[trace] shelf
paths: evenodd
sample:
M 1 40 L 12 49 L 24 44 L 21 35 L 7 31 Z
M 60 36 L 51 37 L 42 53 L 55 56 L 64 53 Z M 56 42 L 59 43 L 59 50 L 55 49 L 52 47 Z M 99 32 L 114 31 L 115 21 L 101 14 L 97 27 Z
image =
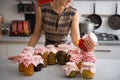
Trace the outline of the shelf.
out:
M 35 14 L 35 12 L 17 12 L 20 13 L 31 14 Z
M 109 17 L 115 14 L 96 14 L 102 17 Z M 81 14 L 82 17 L 87 17 L 89 15 L 93 15 L 91 14 Z

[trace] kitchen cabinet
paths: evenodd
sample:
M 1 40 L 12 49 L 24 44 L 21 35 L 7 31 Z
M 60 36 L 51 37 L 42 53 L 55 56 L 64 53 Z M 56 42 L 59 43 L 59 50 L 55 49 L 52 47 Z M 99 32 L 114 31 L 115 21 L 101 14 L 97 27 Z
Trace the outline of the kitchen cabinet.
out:
M 94 53 L 97 59 L 120 59 L 120 51 L 119 53 L 120 46 L 118 45 L 98 45 L 96 48 Z M 27 43 L 7 43 L 6 47 L 7 45 L 7 57 L 10 56 L 12 56 L 20 53 L 27 45 Z M 36 45 L 36 47 L 43 46 L 44 46 L 44 45 L 40 43 Z M 4 51 L 3 53 L 5 53 Z M 5 45 L 4 46 L 5 48 Z M 5 57 L 5 54 L 4 55 Z
M 120 50 L 120 45 L 98 45 L 95 50 L 94 54 L 95 54 L 97 59 L 120 59 L 120 55 L 119 48 Z
M 6 48 L 6 44 L 4 43 L 0 43 L 0 59 L 2 57 L 6 57 L 6 50 L 7 52 Z
M 6 35 L 3 35 L 1 39 L 0 40 L 0 57 L 5 57 L 12 56 L 18 54 L 26 47 L 31 36 L 27 37 L 16 37 L 18 36 L 14 37 L 15 36 L 10 37 Z M 43 35 L 41 35 L 41 38 L 36 46 L 36 47 L 40 46 L 44 46 L 44 43 L 45 39 Z
M 7 57 L 16 55 L 20 53 L 27 45 L 27 43 L 18 42 L 20 43 L 13 42 L 11 43 L 7 42 L 5 43 L 0 43 L 0 57 Z M 45 46 L 43 44 L 39 43 L 35 46 L 37 47 L 42 46 Z
M 118 45 L 101 45 L 97 46 L 94 52 L 95 55 L 97 59 L 120 59 L 120 51 L 119 53 L 120 46 Z M 20 43 L 13 42 L 15 43 L 11 42 L 13 43 L 0 43 L 0 57 L 7 57 L 19 54 L 27 45 L 27 43 L 23 43 L 19 42 Z M 38 43 L 36 46 L 36 47 L 43 46 L 44 46 L 43 43 Z
M 30 38 L 31 37 L 16 37 L 2 36 L 1 40 L 0 41 L 0 57 L 4 57 L 8 56 L 6 57 L 10 56 L 15 55 L 19 53 L 26 47 L 28 42 Z M 119 53 L 120 45 L 120 41 L 99 41 L 98 44 L 99 44 L 96 48 L 94 52 L 94 55 L 95 53 L 97 59 L 120 59 L 120 51 Z M 45 40 L 45 36 L 43 35 L 41 35 L 41 37 L 37 45 L 35 45 L 37 46 L 35 47 L 44 46 Z

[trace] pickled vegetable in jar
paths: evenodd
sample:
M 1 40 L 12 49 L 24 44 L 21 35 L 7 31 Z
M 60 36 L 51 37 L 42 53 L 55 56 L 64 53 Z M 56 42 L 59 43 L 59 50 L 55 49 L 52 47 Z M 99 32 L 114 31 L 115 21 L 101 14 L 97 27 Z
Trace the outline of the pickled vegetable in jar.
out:
M 77 71 L 71 71 L 69 75 L 65 75 L 70 78 L 76 77 L 77 73 Z
M 81 76 L 85 79 L 92 79 L 94 76 L 96 71 L 96 67 L 95 63 L 89 62 L 83 62 L 82 65 L 81 72 Z
M 34 73 L 34 66 L 35 65 L 31 64 L 27 67 L 28 66 L 25 66 L 24 71 L 24 75 L 28 76 L 32 76 Z
M 67 64 L 65 63 L 68 62 L 68 57 L 66 52 L 64 51 L 60 51 L 62 50 L 59 51 L 56 53 L 57 63 L 63 65 Z
M 48 63 L 49 65 L 53 65 L 56 64 L 56 53 L 50 52 L 48 56 Z
M 19 72 L 24 72 L 25 65 L 23 63 L 19 63 Z
M 79 70 L 75 62 L 67 62 L 63 67 L 63 68 L 65 72 L 65 76 L 72 78 L 72 77 L 76 77 L 77 73 Z

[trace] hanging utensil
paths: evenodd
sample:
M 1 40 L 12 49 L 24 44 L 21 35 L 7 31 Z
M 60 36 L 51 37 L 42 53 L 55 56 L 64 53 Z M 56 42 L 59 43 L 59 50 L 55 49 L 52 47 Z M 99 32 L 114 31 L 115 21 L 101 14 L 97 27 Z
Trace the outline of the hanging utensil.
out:
M 120 29 L 120 15 L 118 13 L 117 15 L 118 3 L 116 3 L 116 8 L 115 6 L 116 10 L 115 8 L 115 14 L 109 17 L 108 22 L 109 27 L 112 29 L 116 30 Z
M 93 29 L 96 29 L 100 27 L 102 23 L 102 21 L 101 17 L 97 14 L 95 13 L 95 9 L 96 5 L 97 4 L 93 3 L 93 14 L 90 15 L 86 18 L 89 18 L 91 22 L 92 22 L 96 25 L 94 26 L 95 28 Z

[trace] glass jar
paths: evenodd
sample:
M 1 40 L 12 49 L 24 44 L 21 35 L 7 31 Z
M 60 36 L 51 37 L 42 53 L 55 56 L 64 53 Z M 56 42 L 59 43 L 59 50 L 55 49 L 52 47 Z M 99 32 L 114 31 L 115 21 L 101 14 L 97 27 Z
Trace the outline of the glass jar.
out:
M 41 63 L 36 66 L 34 66 L 34 71 L 37 72 L 41 70 L 43 66 L 43 64 Z
M 42 54 L 44 55 L 41 55 L 44 61 L 42 62 L 44 62 L 43 67 L 47 67 L 48 63 L 48 53 L 46 52 L 44 53 Z
M 77 71 L 71 71 L 69 75 L 65 75 L 70 78 L 76 77 L 77 73 Z
M 83 70 L 82 73 L 82 77 L 85 79 L 92 79 L 94 77 L 95 73 L 93 73 L 89 70 Z
M 56 55 L 57 63 L 63 65 L 67 64 L 65 63 L 69 61 L 68 60 L 67 53 L 64 51 L 61 50 L 57 52 Z
M 89 62 L 83 62 L 82 65 L 81 72 L 81 76 L 85 79 L 92 79 L 94 76 L 96 71 L 96 67 L 95 63 Z
M 35 65 L 31 64 L 27 67 L 25 65 L 24 71 L 24 75 L 28 76 L 32 76 L 34 73 L 34 66 Z
M 25 65 L 23 63 L 19 63 L 19 72 L 24 72 Z
M 56 64 L 56 53 L 50 52 L 48 56 L 48 63 L 49 65 L 53 65 Z

